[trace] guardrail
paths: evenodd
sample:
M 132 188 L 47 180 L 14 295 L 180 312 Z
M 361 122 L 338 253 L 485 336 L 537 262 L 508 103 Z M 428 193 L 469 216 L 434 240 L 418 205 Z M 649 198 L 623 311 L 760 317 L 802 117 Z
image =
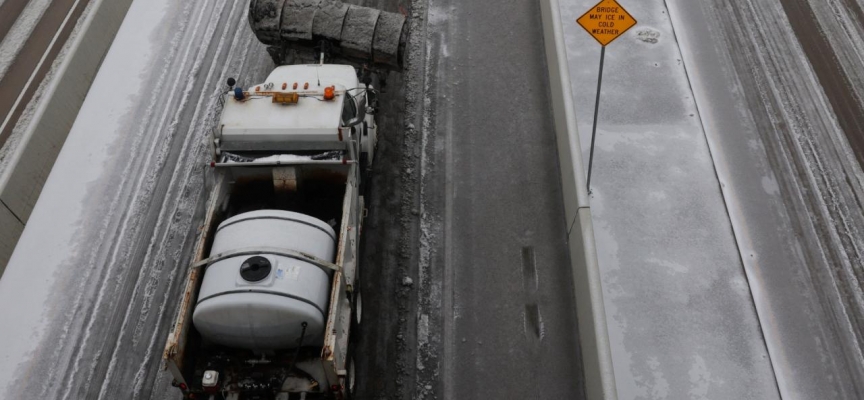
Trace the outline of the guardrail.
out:
M 590 208 L 572 94 L 559 5 L 558 0 L 540 0 L 552 104 L 568 230 L 568 239 L 573 277 L 583 365 L 585 392 L 588 400 L 617 400 L 617 394 L 606 322 L 606 318 Z
M 65 57 L 60 63 L 38 102 L 29 125 L 22 135 L 20 143 L 11 155 L 7 169 L 0 174 L 0 198 L 3 204 L 0 213 L 0 221 L 14 221 L 0 226 L 0 277 L 36 201 L 84 101 L 91 84 L 133 0 L 93 0 L 90 11 L 78 27 L 79 31 L 70 44 Z

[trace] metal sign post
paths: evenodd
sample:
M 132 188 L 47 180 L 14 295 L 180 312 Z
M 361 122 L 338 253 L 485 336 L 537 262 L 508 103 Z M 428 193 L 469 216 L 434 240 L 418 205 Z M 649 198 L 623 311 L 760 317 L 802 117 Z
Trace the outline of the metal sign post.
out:
M 601 54 L 597 89 L 592 132 L 588 171 L 587 182 L 588 189 L 590 194 L 591 171 L 592 170 L 597 126 L 606 46 L 638 23 L 616 0 L 603 0 L 580 17 L 576 22 L 601 44 Z
M 601 49 L 600 63 L 598 80 L 595 104 L 590 150 L 589 163 L 587 177 L 587 187 L 590 194 L 590 185 L 593 162 L 596 134 L 598 117 L 602 80 L 606 46 L 602 46 Z

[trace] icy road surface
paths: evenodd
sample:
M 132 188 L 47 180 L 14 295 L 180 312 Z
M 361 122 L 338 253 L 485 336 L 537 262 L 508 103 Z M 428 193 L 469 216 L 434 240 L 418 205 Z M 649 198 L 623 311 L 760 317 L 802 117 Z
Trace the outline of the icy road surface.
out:
M 8 14 L 0 18 L 0 32 L 2 39 L 0 46 L 0 93 L 5 93 L 0 99 L 0 148 L 9 138 L 20 118 L 26 120 L 25 109 L 30 101 L 36 94 L 41 82 L 50 76 L 49 72 L 55 59 L 62 58 L 62 51 L 67 40 L 73 32 L 79 19 L 89 6 L 90 1 L 60 0 L 39 0 L 28 2 L 21 0 L 10 0 L 0 5 L 0 13 L 16 11 L 8 9 L 19 7 L 21 3 L 27 3 L 12 26 L 8 25 Z
M 860 1 L 730 0 L 621 2 L 641 23 L 607 49 L 592 203 L 620 399 L 696 398 L 701 399 L 861 399 L 864 393 L 862 266 L 864 216 L 862 212 L 862 174 L 858 161 L 864 115 L 861 111 L 862 14 Z M 572 20 L 593 5 L 593 0 L 564 5 L 574 88 L 584 151 L 588 151 L 599 48 Z
M 864 159 L 864 88 L 861 78 L 864 55 L 864 4 L 859 0 L 804 1 L 784 0 L 690 2 L 674 0 L 669 3 L 682 43 L 682 48 L 724 192 L 783 399 L 864 399 L 864 257 L 864 175 L 859 162 Z
M 380 152 L 366 193 L 370 211 L 363 239 L 364 320 L 358 351 L 360 399 L 536 397 L 538 384 L 544 387 L 541 398 L 581 398 L 581 370 L 563 210 L 548 96 L 538 4 L 530 0 L 512 2 L 518 13 L 507 12 L 492 1 L 469 3 L 445 0 L 407 2 L 382 0 L 362 2 L 386 10 L 410 13 L 413 20 L 406 75 L 391 74 L 382 103 Z M 237 77 L 240 86 L 261 80 L 273 65 L 246 25 L 246 1 L 219 0 L 176 3 L 166 0 L 138 0 L 133 4 L 54 169 L 0 287 L 0 304 L 20 305 L 0 309 L 0 333 L 5 342 L 0 352 L 0 398 L 173 399 L 179 395 L 161 366 L 161 353 L 175 313 L 180 280 L 187 267 L 211 172 L 203 166 L 208 152 L 204 139 L 215 122 L 215 99 L 228 75 Z M 511 27 L 502 31 L 483 14 L 493 9 Z M 517 47 L 531 56 L 513 58 L 507 53 Z M 510 82 L 515 82 L 522 97 L 513 102 Z M 473 91 L 482 89 L 489 97 L 479 102 Z
M 246 24 L 245 3 L 228 0 L 188 2 L 149 0 L 134 2 L 114 45 L 108 55 L 52 172 L 0 285 L 0 335 L 5 343 L 0 349 L 0 399 L 48 398 L 63 399 L 165 398 L 170 388 L 165 373 L 160 373 L 161 353 L 173 316 L 182 273 L 187 265 L 205 190 L 204 162 L 208 151 L 203 137 L 213 127 L 215 96 L 228 76 L 237 76 L 241 85 L 261 79 L 273 66 Z
M 133 4 L 54 169 L 6 275 L 0 281 L 0 301 L 10 306 L 0 308 L 0 338 L 0 398 L 105 399 L 177 399 L 180 393 L 171 386 L 168 374 L 160 370 L 162 350 L 176 312 L 180 281 L 187 268 L 212 172 L 205 164 L 209 154 L 205 139 L 216 122 L 216 97 L 228 76 L 236 77 L 240 86 L 262 81 L 274 65 L 247 25 L 247 2 L 227 0 L 185 2 L 138 0 Z M 362 366 L 358 372 L 361 389 L 377 398 L 413 398 L 400 390 L 412 390 L 416 342 L 412 304 L 403 300 L 415 291 L 401 279 L 417 266 L 405 262 L 404 255 L 419 251 L 420 241 L 407 217 L 397 217 L 396 209 L 406 216 L 413 216 L 409 201 L 415 181 L 400 178 L 419 161 L 412 154 L 420 136 L 406 132 L 402 119 L 404 91 L 400 76 L 393 73 L 381 102 L 379 149 L 375 177 L 366 194 L 371 208 L 364 239 L 365 321 L 357 357 Z M 362 2 L 390 11 L 406 12 L 411 5 L 396 0 Z M 415 41 L 410 54 L 422 52 L 422 41 Z M 421 87 L 410 85 L 416 94 Z
M 593 172 L 591 203 L 619 399 L 779 399 L 774 376 L 707 143 L 666 7 L 663 0 L 621 2 L 640 23 L 607 48 Z M 585 163 L 588 159 L 601 46 L 573 21 L 597 2 L 590 0 L 561 2 L 576 109 Z

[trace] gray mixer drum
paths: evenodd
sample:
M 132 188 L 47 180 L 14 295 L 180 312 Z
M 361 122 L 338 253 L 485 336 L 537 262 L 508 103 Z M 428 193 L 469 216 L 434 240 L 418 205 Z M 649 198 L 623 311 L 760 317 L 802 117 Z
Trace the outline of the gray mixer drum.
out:
M 286 349 L 297 346 L 306 322 L 304 345 L 322 345 L 330 290 L 330 273 L 311 263 L 294 258 L 263 252 L 220 260 L 206 268 L 192 322 L 202 336 L 216 343 L 231 347 L 260 351 Z M 274 210 L 261 210 L 237 215 L 225 221 L 218 227 L 210 255 L 234 250 L 265 247 L 302 252 L 330 262 L 334 261 L 337 237 L 333 229 L 323 221 L 298 213 Z

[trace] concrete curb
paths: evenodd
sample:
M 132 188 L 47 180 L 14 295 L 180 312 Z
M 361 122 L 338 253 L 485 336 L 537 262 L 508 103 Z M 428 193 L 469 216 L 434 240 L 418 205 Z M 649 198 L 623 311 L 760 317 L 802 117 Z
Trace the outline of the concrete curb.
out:
M 0 175 L 0 199 L 17 218 L 26 222 L 72 126 L 94 78 L 131 4 L 131 0 L 93 0 L 91 11 L 81 23 L 80 30 L 69 46 L 67 54 L 47 85 L 26 131 L 22 134 L 21 143 L 10 156 L 8 168 Z M 4 227 L 4 232 L 0 232 L 0 276 L 22 230 L 6 232 Z
M 568 238 L 573 274 L 583 367 L 586 398 L 590 400 L 617 400 L 617 394 L 606 322 L 606 318 L 589 201 L 574 108 L 559 5 L 558 0 L 540 0 L 550 87 L 550 93 L 552 102 L 568 230 Z

